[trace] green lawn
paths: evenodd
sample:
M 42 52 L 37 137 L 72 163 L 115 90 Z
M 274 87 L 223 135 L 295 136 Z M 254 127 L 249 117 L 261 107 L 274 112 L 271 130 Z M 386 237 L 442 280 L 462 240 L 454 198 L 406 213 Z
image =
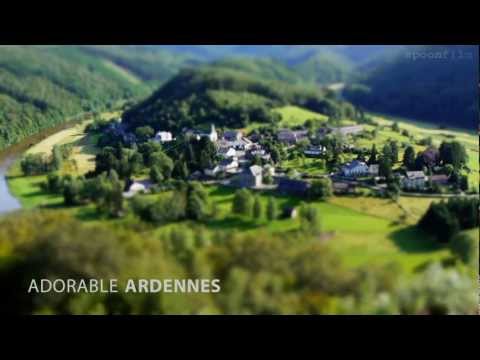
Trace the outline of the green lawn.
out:
M 45 193 L 40 187 L 40 184 L 46 180 L 46 176 L 32 176 L 26 177 L 22 175 L 19 160 L 9 169 L 7 179 L 10 191 L 20 202 L 23 208 L 29 209 L 31 208 L 43 206 L 57 206 L 63 204 L 63 197 L 58 195 L 53 195 Z
M 328 173 L 328 171 L 321 167 L 321 159 L 312 158 L 308 158 L 304 157 L 305 158 L 299 158 L 292 160 L 286 160 L 282 162 L 281 166 L 286 170 L 291 169 L 297 170 L 298 172 L 307 174 L 312 176 L 319 175 L 323 175 Z
M 410 224 L 398 225 L 394 223 L 397 214 L 401 213 L 399 207 L 386 200 L 360 197 L 356 198 L 336 197 L 327 202 L 317 202 L 313 203 L 320 211 L 324 231 L 334 235 L 327 242 L 341 257 L 347 266 L 354 268 L 360 265 L 375 264 L 386 264 L 390 262 L 397 262 L 407 271 L 411 272 L 426 262 L 434 260 L 440 260 L 449 256 L 449 251 L 438 245 L 425 234 Z M 231 213 L 232 201 L 235 189 L 215 186 L 208 186 L 209 196 L 217 204 L 220 216 L 205 223 L 208 229 L 259 234 L 266 233 L 286 234 L 299 229 L 300 224 L 298 219 L 283 219 L 269 222 L 263 215 L 260 219 L 244 218 Z M 301 201 L 297 198 L 265 193 L 258 193 L 265 209 L 269 195 L 274 196 L 280 208 L 287 206 L 298 206 Z M 169 231 L 176 226 L 185 226 L 184 222 L 157 229 L 157 232 Z M 364 212 L 364 206 L 369 206 L 368 213 Z M 362 204 L 360 207 L 351 204 Z M 393 213 L 385 213 L 394 209 Z
M 300 126 L 304 124 L 308 120 L 317 120 L 320 122 L 326 122 L 328 119 L 328 117 L 322 114 L 317 113 L 295 106 L 287 106 L 279 108 L 272 110 L 282 116 L 281 126 L 291 127 L 292 126 Z

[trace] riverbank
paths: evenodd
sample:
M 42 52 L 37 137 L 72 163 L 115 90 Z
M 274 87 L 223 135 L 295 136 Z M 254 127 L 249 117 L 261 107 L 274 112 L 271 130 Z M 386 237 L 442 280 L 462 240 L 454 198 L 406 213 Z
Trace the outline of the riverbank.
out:
M 84 129 L 92 120 L 92 116 L 81 120 L 67 122 L 34 135 L 15 145 L 0 152 L 0 215 L 21 208 L 31 208 L 39 206 L 54 206 L 63 200 L 58 196 L 48 195 L 39 190 L 40 183 L 46 180 L 46 176 L 38 176 L 24 177 L 21 171 L 19 162 L 23 154 L 43 152 L 49 155 L 54 145 L 70 143 L 74 146 L 73 155 L 76 171 L 79 175 L 93 169 L 95 153 L 93 143 L 85 139 Z M 101 117 L 108 118 L 119 116 L 119 111 L 102 113 Z

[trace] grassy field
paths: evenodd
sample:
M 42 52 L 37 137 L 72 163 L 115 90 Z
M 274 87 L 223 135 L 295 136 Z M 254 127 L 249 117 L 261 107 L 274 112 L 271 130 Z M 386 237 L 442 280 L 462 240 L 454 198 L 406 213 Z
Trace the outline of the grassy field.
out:
M 294 126 L 300 126 L 304 124 L 308 120 L 316 120 L 322 122 L 326 122 L 328 119 L 328 117 L 322 114 L 317 113 L 306 110 L 296 106 L 287 106 L 275 109 L 274 112 L 278 113 L 282 117 L 281 126 L 289 127 Z
M 307 174 L 311 176 L 323 175 L 329 172 L 321 166 L 321 159 L 309 158 L 303 157 L 305 158 L 299 158 L 292 160 L 288 160 L 282 161 L 281 165 L 285 170 L 293 169 L 298 171 L 298 172 Z
M 26 177 L 22 175 L 19 162 L 16 162 L 9 170 L 7 178 L 10 191 L 20 202 L 23 208 L 29 209 L 42 206 L 60 206 L 63 202 L 63 197 L 61 196 L 48 194 L 42 191 L 40 184 L 46 180 L 46 176 L 32 176 Z
M 94 144 L 95 139 L 89 136 L 84 133 L 85 127 L 93 120 L 87 120 L 73 127 L 58 132 L 46 138 L 37 144 L 28 149 L 27 153 L 42 153 L 51 154 L 54 145 L 73 144 L 73 153 L 63 166 L 62 172 L 77 175 L 81 175 L 93 169 L 95 165 L 94 160 L 96 152 Z M 9 187 L 11 192 L 20 202 L 24 208 L 32 208 L 42 206 L 52 207 L 59 206 L 63 203 L 63 197 L 44 193 L 40 188 L 40 184 L 46 180 L 46 176 L 31 176 L 27 177 L 23 176 L 20 167 L 20 159 L 9 169 L 7 178 Z M 101 115 L 103 119 L 108 119 L 119 116 L 119 112 L 106 112 Z
M 429 261 L 440 260 L 449 256 L 449 251 L 436 243 L 425 234 L 410 224 L 399 225 L 394 222 L 402 212 L 399 206 L 387 200 L 362 197 L 355 198 L 341 197 L 335 197 L 327 202 L 316 202 L 312 204 L 320 211 L 324 232 L 333 235 L 326 242 L 339 254 L 346 265 L 353 268 L 358 266 L 370 264 L 387 264 L 391 262 L 398 262 L 407 272 L 413 272 L 416 268 Z M 231 214 L 231 210 L 234 193 L 233 189 L 222 187 L 212 186 L 208 188 L 210 197 L 217 205 L 219 212 L 218 218 L 207 221 L 205 225 L 211 230 L 219 230 L 257 234 L 268 233 L 286 234 L 299 229 L 300 224 L 298 219 L 287 219 L 268 221 L 264 215 L 259 219 L 251 219 Z M 266 193 L 258 193 L 265 209 L 269 196 L 274 196 L 279 207 L 300 205 L 300 200 L 292 197 L 279 196 Z M 169 231 L 176 226 L 185 226 L 184 222 L 157 229 L 157 232 Z

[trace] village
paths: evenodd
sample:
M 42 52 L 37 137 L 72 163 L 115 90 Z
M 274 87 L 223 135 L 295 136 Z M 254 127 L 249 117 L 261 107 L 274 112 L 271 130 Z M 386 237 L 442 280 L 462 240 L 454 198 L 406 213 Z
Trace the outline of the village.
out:
M 261 145 L 262 136 L 256 133 L 247 135 L 241 130 L 226 130 L 222 132 L 216 130 L 215 125 L 211 124 L 210 131 L 184 129 L 182 136 L 188 139 L 197 139 L 207 138 L 215 145 L 218 161 L 214 166 L 192 173 L 188 180 L 237 188 L 247 188 L 253 190 L 274 190 L 280 194 L 304 197 L 308 196 L 313 179 L 326 178 L 331 180 L 332 190 L 335 195 L 358 194 L 358 189 L 363 188 L 378 196 L 385 196 L 390 188 L 386 176 L 381 176 L 379 160 L 370 161 L 354 158 L 350 161 L 338 164 L 335 170 L 316 177 L 296 170 L 287 172 L 281 165 L 275 163 L 267 149 Z M 306 129 L 279 129 L 275 135 L 276 141 L 287 152 L 302 143 L 302 157 L 313 159 L 326 159 L 328 151 L 326 146 L 318 145 L 318 141 L 330 135 L 341 137 L 347 141 L 343 144 L 343 151 L 355 155 L 355 147 L 351 137 L 361 134 L 365 131 L 363 125 L 352 125 L 340 127 L 322 127 L 313 135 Z M 448 187 L 450 178 L 439 164 L 439 150 L 429 146 L 425 151 L 416 155 L 429 165 L 422 170 L 409 170 L 402 167 L 392 169 L 390 181 L 396 184 L 397 192 L 419 194 L 437 192 Z M 153 183 L 148 180 L 140 180 L 132 183 L 125 196 L 129 198 L 139 192 L 148 192 Z M 168 148 L 168 144 L 175 143 L 176 139 L 172 133 L 167 131 L 158 131 L 152 140 Z M 444 196 L 446 191 L 442 190 Z

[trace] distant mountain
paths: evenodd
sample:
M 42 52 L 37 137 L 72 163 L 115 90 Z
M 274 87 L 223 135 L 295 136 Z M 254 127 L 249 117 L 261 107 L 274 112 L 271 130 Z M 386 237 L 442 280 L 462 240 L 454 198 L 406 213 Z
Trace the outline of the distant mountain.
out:
M 382 59 L 377 59 L 375 65 L 371 65 L 360 80 L 360 84 L 348 86 L 344 91 L 344 95 L 347 99 L 372 111 L 381 112 L 429 121 L 439 125 L 446 125 L 474 129 L 478 127 L 478 79 L 479 67 L 478 46 L 421 46 L 409 47 L 394 56 L 389 56 Z

